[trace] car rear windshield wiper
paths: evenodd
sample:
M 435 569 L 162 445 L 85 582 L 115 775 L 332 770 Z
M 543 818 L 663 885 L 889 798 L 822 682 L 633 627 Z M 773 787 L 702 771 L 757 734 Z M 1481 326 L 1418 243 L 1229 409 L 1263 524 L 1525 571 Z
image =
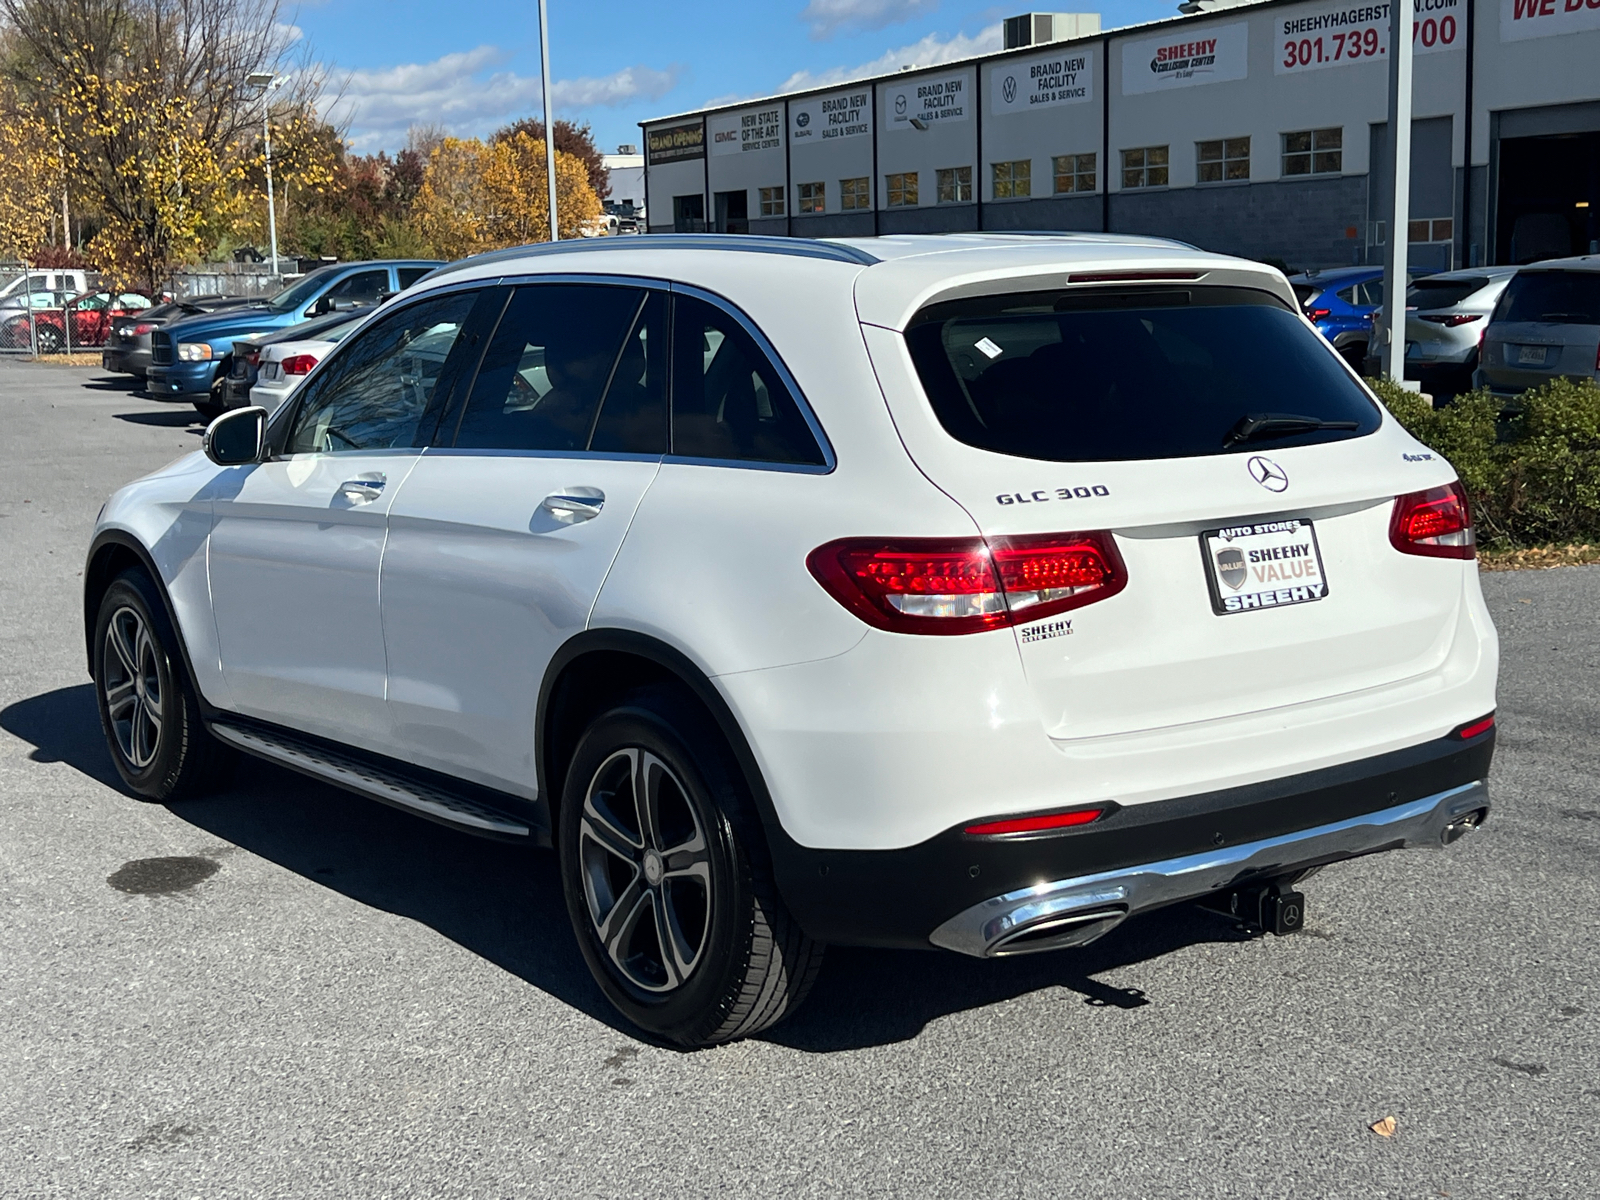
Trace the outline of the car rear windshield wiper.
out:
M 1304 432 L 1327 430 L 1357 430 L 1361 424 L 1356 421 L 1328 421 L 1303 415 L 1266 413 L 1268 414 L 1248 414 L 1240 418 L 1224 440 L 1222 448 L 1227 449 L 1237 444 L 1255 439 Z

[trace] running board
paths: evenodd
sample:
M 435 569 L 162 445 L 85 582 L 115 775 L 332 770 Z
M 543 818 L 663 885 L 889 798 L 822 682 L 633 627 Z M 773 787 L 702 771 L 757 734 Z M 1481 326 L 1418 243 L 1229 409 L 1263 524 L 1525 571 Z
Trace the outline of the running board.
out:
M 215 736 L 238 749 L 334 785 L 464 831 L 495 838 L 517 840 L 531 837 L 529 825 L 468 797 L 286 734 L 213 722 L 211 730 Z

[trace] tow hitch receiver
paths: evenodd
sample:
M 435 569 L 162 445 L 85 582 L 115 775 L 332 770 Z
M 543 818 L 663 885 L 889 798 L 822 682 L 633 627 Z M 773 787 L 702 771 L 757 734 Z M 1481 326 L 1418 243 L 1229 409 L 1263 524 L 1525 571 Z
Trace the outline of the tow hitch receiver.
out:
M 1235 918 L 1252 931 L 1269 931 L 1276 935 L 1283 936 L 1300 932 L 1304 927 L 1305 899 L 1303 893 L 1275 884 L 1222 891 L 1199 902 L 1203 907 Z

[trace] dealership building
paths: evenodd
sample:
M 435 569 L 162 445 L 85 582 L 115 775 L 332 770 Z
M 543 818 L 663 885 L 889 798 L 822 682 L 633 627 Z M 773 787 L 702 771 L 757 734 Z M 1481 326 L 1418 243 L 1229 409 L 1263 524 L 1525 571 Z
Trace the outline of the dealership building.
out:
M 1316 0 L 1189 0 L 1185 16 L 1106 32 L 1093 14 L 1031 14 L 1005 21 L 1006 49 L 976 58 L 643 122 L 649 229 L 832 237 L 956 231 L 1111 231 L 1169 236 L 1213 250 L 1312 268 L 1381 261 L 1386 238 L 1389 5 L 1378 0 L 1342 4 Z M 1600 250 L 1600 0 L 1416 0 L 1409 252 L 1414 265 L 1431 269 L 1513 262 Z

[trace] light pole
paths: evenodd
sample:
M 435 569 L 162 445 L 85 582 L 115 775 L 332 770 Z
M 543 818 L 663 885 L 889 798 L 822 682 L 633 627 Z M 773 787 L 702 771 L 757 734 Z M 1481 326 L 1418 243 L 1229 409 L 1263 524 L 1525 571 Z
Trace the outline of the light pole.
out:
M 546 8 L 545 0 L 538 0 L 538 14 L 540 30 L 541 85 L 546 131 L 546 157 L 550 238 L 552 242 L 559 240 L 555 155 L 555 133 L 552 105 Z
M 263 125 L 265 152 L 265 174 L 267 189 L 272 272 L 274 276 L 279 275 L 278 250 L 272 170 L 270 128 L 270 94 L 284 82 L 284 78 L 268 72 L 258 72 L 249 74 L 246 83 L 260 89 L 263 109 Z
M 1389 42 L 1390 88 L 1388 118 L 1389 148 L 1392 154 L 1392 201 L 1389 215 L 1384 278 L 1384 304 L 1387 321 L 1388 343 L 1382 354 L 1383 376 L 1404 386 L 1406 331 L 1410 170 L 1414 0 L 1390 0 L 1391 24 Z

